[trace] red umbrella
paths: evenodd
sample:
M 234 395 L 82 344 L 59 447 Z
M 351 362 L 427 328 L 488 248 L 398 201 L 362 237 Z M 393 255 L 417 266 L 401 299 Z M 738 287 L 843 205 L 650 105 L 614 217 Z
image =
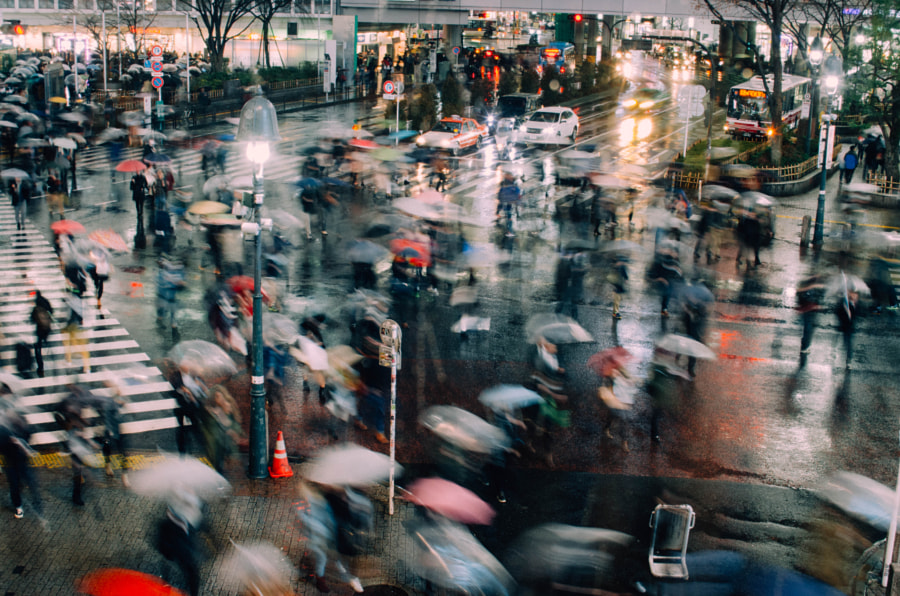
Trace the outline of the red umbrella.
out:
M 147 167 L 146 164 L 141 161 L 137 160 L 125 160 L 118 164 L 115 169 L 119 172 L 125 172 L 129 173 L 136 172 L 140 172 L 148 168 Z
M 399 238 L 393 240 L 390 245 L 390 249 L 393 254 L 406 258 L 414 267 L 422 267 L 429 266 L 431 262 L 429 247 L 424 243 L 413 240 Z
M 90 233 L 88 238 L 106 248 L 115 251 L 124 252 L 128 252 L 128 246 L 122 237 L 117 233 L 109 228 L 104 230 L 97 230 Z
M 423 506 L 447 518 L 466 524 L 489 525 L 495 516 L 495 510 L 472 491 L 450 481 L 439 478 L 424 478 L 416 481 L 408 488 L 410 494 L 405 498 L 414 503 Z
M 63 219 L 50 224 L 51 230 L 58 235 L 72 235 L 84 233 L 86 230 L 83 225 L 73 220 Z
M 79 592 L 92 596 L 186 596 L 185 593 L 167 584 L 155 576 L 132 570 L 117 568 L 98 569 L 86 575 L 78 582 L 77 588 Z
M 616 369 L 623 367 L 632 357 L 631 353 L 622 346 L 616 346 L 593 354 L 587 361 L 587 366 L 594 372 L 602 377 L 608 377 L 612 375 Z
M 229 278 L 226 283 L 233 291 L 238 293 L 246 291 L 254 291 L 254 280 L 252 277 L 245 275 L 237 275 Z
M 348 144 L 349 146 L 362 149 L 376 149 L 381 146 L 370 140 L 354 138 L 355 139 L 350 140 Z

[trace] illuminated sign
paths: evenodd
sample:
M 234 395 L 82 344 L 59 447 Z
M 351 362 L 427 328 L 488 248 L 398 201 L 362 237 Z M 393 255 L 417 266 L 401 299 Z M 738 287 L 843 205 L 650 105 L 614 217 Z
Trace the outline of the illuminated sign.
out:
M 560 54 L 560 50 L 556 49 L 546 49 L 544 50 L 543 51 L 543 55 L 547 57 L 554 57 L 559 55 Z
M 738 89 L 738 95 L 741 97 L 745 97 L 765 99 L 766 95 L 764 91 L 755 90 L 747 89 Z

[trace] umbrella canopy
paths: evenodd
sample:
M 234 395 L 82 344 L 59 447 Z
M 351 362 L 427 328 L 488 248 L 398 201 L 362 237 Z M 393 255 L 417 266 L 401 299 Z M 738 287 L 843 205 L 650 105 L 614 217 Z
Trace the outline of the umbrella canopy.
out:
M 163 461 L 149 468 L 139 470 L 130 476 L 130 488 L 137 494 L 153 498 L 170 499 L 182 492 L 187 491 L 201 498 L 210 498 L 223 496 L 230 487 L 230 483 L 214 469 L 193 457 L 166 456 Z
M 200 221 L 201 225 L 220 226 L 230 226 L 239 227 L 242 222 L 235 215 L 228 213 L 223 213 L 221 214 L 217 214 L 203 215 Z
M 0 120 L 0 127 L 9 128 L 18 128 L 18 125 L 13 122 L 12 122 L 5 120 Z
M 107 568 L 97 570 L 86 575 L 79 580 L 77 586 L 78 592 L 91 596 L 186 596 L 184 592 L 172 587 L 156 576 L 132 570 L 119 568 Z
M 372 451 L 354 444 L 346 443 L 322 449 L 306 469 L 304 475 L 307 480 L 320 484 L 338 486 L 365 487 L 385 480 L 389 477 L 392 465 L 390 458 L 386 455 Z M 394 463 L 396 475 L 402 471 L 402 466 Z
M 137 160 L 126 160 L 119 163 L 115 168 L 117 172 L 131 173 L 140 172 L 148 168 L 147 167 L 146 164 L 141 161 Z
M 299 335 L 297 323 L 288 316 L 277 313 L 265 312 L 263 318 L 263 337 L 266 342 L 276 345 L 281 345 L 293 343 Z
M 105 129 L 98 134 L 96 138 L 96 143 L 104 143 L 109 141 L 127 136 L 127 132 L 123 129 L 114 127 L 110 127 Z
M 364 139 L 354 138 L 349 141 L 348 145 L 352 147 L 363 149 L 378 149 L 380 146 L 376 143 L 368 139 Z
M 888 531 L 891 519 L 891 512 L 894 506 L 895 494 L 894 490 L 874 480 L 856 473 L 841 471 L 830 476 L 819 488 L 818 495 L 852 516 L 883 532 Z
M 63 112 L 65 113 L 59 114 L 59 118 L 67 121 L 80 123 L 88 120 L 89 116 L 81 112 Z
M 668 334 L 660 338 L 656 343 L 656 348 L 673 353 L 701 359 L 715 359 L 716 355 L 712 350 L 702 343 L 684 335 L 676 334 Z
M 160 164 L 171 163 L 172 159 L 168 155 L 159 153 L 151 153 L 142 159 L 148 163 L 153 164 Z
M 68 132 L 67 136 L 75 141 L 79 144 L 86 144 L 86 140 L 84 136 L 78 133 L 72 132 Z
M 210 177 L 203 185 L 202 190 L 203 194 L 208 196 L 208 195 L 217 193 L 221 189 L 226 189 L 230 186 L 230 182 L 227 176 L 221 174 Z
M 83 225 L 73 220 L 63 219 L 52 223 L 50 227 L 55 234 L 62 235 L 72 235 L 84 233 L 86 230 Z
M 343 344 L 331 347 L 326 350 L 329 366 L 335 370 L 349 369 L 364 358 L 361 354 L 350 346 Z
M 268 542 L 257 542 L 253 543 L 234 544 L 232 549 L 223 561 L 222 567 L 225 577 L 242 585 L 246 594 L 274 595 L 291 593 L 290 584 L 293 567 L 282 550 Z
M 472 413 L 454 406 L 431 406 L 423 411 L 419 418 L 419 422 L 426 428 L 442 439 L 464 450 L 475 453 L 489 453 L 508 446 L 509 440 L 505 432 Z
M 234 292 L 239 293 L 247 291 L 252 292 L 255 288 L 254 278 L 246 275 L 237 275 L 229 278 L 226 283 Z
M 328 355 L 325 349 L 305 336 L 301 335 L 297 337 L 299 349 L 292 347 L 290 350 L 291 355 L 300 362 L 304 364 L 312 370 L 317 371 L 326 371 L 329 367 Z
M 373 264 L 385 258 L 391 253 L 384 247 L 368 240 L 358 239 L 349 243 L 346 252 L 348 260 L 352 263 L 360 263 Z
M 730 204 L 731 203 L 740 197 L 740 193 L 729 187 L 715 184 L 704 184 L 701 193 L 701 200 L 707 202 L 718 201 L 718 202 Z
M 49 98 L 49 102 L 62 105 L 67 103 L 68 100 L 64 97 L 58 96 L 54 96 Z
M 545 399 L 539 394 L 521 385 L 511 385 L 503 384 L 485 390 L 479 396 L 479 401 L 491 410 L 498 411 L 513 411 L 522 408 L 541 403 Z
M 555 313 L 540 313 L 530 317 L 526 324 L 525 330 L 529 343 L 536 343 L 540 338 L 555 344 L 591 342 L 595 339 L 575 320 L 563 315 Z
M 746 209 L 754 209 L 758 207 L 767 208 L 774 206 L 776 203 L 775 199 L 770 196 L 760 192 L 754 191 L 748 191 L 740 194 L 738 201 L 739 204 Z
M 30 179 L 30 175 L 23 170 L 16 168 L 8 168 L 0 171 L 0 177 L 7 179 Z
M 237 372 L 237 368 L 228 353 L 217 345 L 203 340 L 188 340 L 175 344 L 166 357 L 188 373 L 209 381 L 230 377 Z
M 842 271 L 830 278 L 826 286 L 826 293 L 829 298 L 847 299 L 849 293 L 856 293 L 862 295 L 870 295 L 870 290 L 867 284 L 858 276 Z
M 75 140 L 65 137 L 55 138 L 50 140 L 51 144 L 63 149 L 70 149 L 72 150 L 77 149 L 77 143 Z
M 628 350 L 621 346 L 617 346 L 595 353 L 587 360 L 587 366 L 598 375 L 602 377 L 609 377 L 618 369 L 622 367 L 631 360 L 632 355 Z
M 196 215 L 200 215 L 219 214 L 228 212 L 232 209 L 227 205 L 217 201 L 202 200 L 193 203 L 188 207 L 187 212 Z
M 492 507 L 473 492 L 457 484 L 441 478 L 422 478 L 411 484 L 408 488 L 407 500 L 426 508 L 452 520 L 466 524 L 490 525 L 496 513 Z

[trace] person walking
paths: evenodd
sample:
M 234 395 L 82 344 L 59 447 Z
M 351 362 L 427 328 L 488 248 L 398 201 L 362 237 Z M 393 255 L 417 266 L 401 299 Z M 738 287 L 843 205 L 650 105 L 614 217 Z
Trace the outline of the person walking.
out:
M 47 340 L 51 331 L 53 308 L 49 301 L 37 290 L 35 293 L 34 306 L 30 315 L 30 319 L 35 326 L 35 339 L 34 348 L 35 360 L 37 367 L 37 374 L 40 378 L 44 376 L 44 364 L 42 356 L 42 349 L 44 344 Z
M 607 277 L 607 281 L 612 285 L 613 295 L 613 311 L 612 316 L 614 320 L 619 320 L 622 318 L 620 312 L 620 306 L 623 295 L 627 292 L 626 283 L 629 278 L 627 269 L 628 259 L 627 255 L 621 254 L 616 254 L 611 265 L 611 270 Z
M 859 299 L 859 292 L 852 280 L 848 280 L 847 275 L 841 271 L 841 280 L 838 295 L 838 301 L 835 307 L 835 311 L 838 321 L 838 325 L 843 337 L 844 350 L 846 358 L 845 363 L 845 369 L 851 370 L 852 354 L 852 344 Z
M 51 219 L 55 210 L 60 219 L 64 219 L 65 194 L 63 188 L 63 184 L 52 170 L 48 175 L 46 182 L 47 202 L 49 214 Z
M 83 361 L 84 373 L 91 373 L 89 353 L 86 347 L 86 341 L 82 335 L 82 330 L 84 311 L 84 305 L 81 295 L 70 294 L 66 297 L 66 301 L 69 308 L 69 316 L 64 331 L 65 333 L 63 341 L 65 349 L 65 360 L 67 364 L 71 364 L 72 360 L 71 352 L 74 347 L 80 347 Z
M 108 255 L 104 250 L 98 248 L 91 250 L 89 255 L 91 260 L 90 273 L 94 285 L 97 302 L 97 309 L 101 308 L 101 301 L 104 289 L 105 282 L 109 279 L 110 267 Z
M 157 324 L 162 327 L 167 326 L 171 328 L 173 335 L 177 332 L 177 291 L 186 286 L 184 267 L 181 263 L 170 258 L 164 257 L 159 260 L 157 291 Z
M 18 179 L 14 179 L 9 182 L 7 191 L 10 197 L 11 203 L 15 211 L 16 227 L 17 230 L 22 230 L 24 227 L 25 212 L 24 205 L 19 190 Z
M 849 183 L 852 181 L 858 162 L 858 155 L 856 154 L 855 147 L 851 147 L 849 151 L 845 154 L 843 162 L 844 178 L 844 183 Z
M 187 488 L 178 488 L 169 498 L 166 515 L 157 528 L 156 545 L 160 554 L 180 568 L 190 596 L 197 596 L 200 592 L 200 568 L 203 557 L 203 550 L 199 538 L 199 531 L 202 521 L 202 502 L 198 496 Z M 170 571 L 167 567 L 164 572 L 164 576 L 168 576 Z
M 139 172 L 133 176 L 130 184 L 130 188 L 132 192 L 132 198 L 135 204 L 137 215 L 137 224 L 138 230 L 143 230 L 143 211 L 148 189 L 147 181 L 143 174 Z
M 817 314 L 821 309 L 821 303 L 825 287 L 820 275 L 813 275 L 803 279 L 796 290 L 797 302 L 797 309 L 801 316 L 802 330 L 799 367 L 803 368 L 806 364 L 815 328 L 815 322 Z
M 3 464 L 3 471 L 8 481 L 11 500 L 15 519 L 23 519 L 24 513 L 21 486 L 27 484 L 31 494 L 32 503 L 39 518 L 43 519 L 42 501 L 39 489 L 29 464 L 29 458 L 34 453 L 28 445 L 31 431 L 27 421 L 14 409 L 13 396 L 7 385 L 1 385 L 0 390 L 0 408 L 3 412 L 3 416 L 0 420 L 0 454 Z

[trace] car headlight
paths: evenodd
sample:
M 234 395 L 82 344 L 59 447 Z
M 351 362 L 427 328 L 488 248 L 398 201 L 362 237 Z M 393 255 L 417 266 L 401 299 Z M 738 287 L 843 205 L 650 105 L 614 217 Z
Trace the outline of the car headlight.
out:
M 640 103 L 639 106 L 642 109 L 647 109 L 651 108 L 654 104 L 654 102 L 649 100 Z
M 636 106 L 637 105 L 637 101 L 635 99 L 631 98 L 629 99 L 628 99 L 623 102 L 623 106 L 627 108 L 632 108 Z
M 491 114 L 490 113 L 487 117 L 487 124 L 489 125 L 493 124 L 494 120 L 494 116 Z

